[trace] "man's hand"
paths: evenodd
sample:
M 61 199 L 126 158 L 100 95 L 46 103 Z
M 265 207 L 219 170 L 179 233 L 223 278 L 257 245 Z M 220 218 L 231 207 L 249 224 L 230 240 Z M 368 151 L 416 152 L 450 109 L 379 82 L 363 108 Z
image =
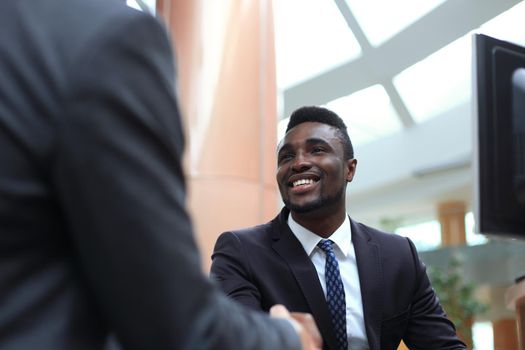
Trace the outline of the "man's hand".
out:
M 274 305 L 270 310 L 271 317 L 283 318 L 290 321 L 296 330 L 300 338 L 303 350 L 316 350 L 322 348 L 322 339 L 318 329 L 313 318 L 310 314 L 295 312 L 290 313 L 283 305 Z

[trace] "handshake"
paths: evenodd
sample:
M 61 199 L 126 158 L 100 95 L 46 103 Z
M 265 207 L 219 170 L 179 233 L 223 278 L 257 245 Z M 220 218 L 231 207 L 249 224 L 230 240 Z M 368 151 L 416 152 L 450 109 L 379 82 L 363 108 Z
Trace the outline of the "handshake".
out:
M 270 310 L 270 316 L 276 318 L 281 318 L 289 320 L 291 322 L 299 336 L 303 350 L 318 350 L 322 349 L 322 340 L 320 333 L 312 316 L 308 313 L 290 312 L 282 305 L 274 305 Z

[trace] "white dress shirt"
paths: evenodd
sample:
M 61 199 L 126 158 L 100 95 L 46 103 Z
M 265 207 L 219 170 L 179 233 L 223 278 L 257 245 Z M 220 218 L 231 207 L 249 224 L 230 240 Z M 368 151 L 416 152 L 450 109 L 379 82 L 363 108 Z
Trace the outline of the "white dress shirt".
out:
M 345 293 L 347 330 L 349 349 L 356 350 L 365 350 L 369 349 L 364 322 L 363 309 L 358 271 L 357 267 L 354 247 L 351 238 L 352 233 L 348 216 L 345 216 L 345 220 L 341 226 L 328 238 L 333 241 L 334 252 L 338 262 Z M 303 227 L 294 220 L 291 214 L 288 217 L 288 224 L 291 230 L 300 242 L 314 265 L 318 275 L 320 283 L 326 296 L 325 269 L 326 255 L 317 245 L 323 238 Z

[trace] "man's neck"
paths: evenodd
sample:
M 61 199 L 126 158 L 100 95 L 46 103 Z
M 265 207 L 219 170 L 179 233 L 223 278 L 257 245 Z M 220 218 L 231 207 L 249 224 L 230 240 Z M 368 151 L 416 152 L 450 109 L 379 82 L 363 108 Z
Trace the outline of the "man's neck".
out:
M 291 212 L 290 214 L 297 223 L 314 233 L 321 237 L 326 238 L 330 237 L 343 223 L 345 219 L 346 212 L 344 207 L 343 210 L 341 210 L 327 214 L 328 213 L 321 213 L 313 212 L 303 213 Z

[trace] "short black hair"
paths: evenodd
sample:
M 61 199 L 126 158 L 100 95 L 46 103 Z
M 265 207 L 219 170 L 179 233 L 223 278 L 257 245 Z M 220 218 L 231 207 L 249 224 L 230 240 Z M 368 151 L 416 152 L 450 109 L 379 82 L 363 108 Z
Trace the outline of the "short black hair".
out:
M 326 108 L 317 106 L 305 106 L 297 109 L 291 114 L 289 122 L 287 126 L 286 133 L 296 126 L 305 122 L 318 122 L 332 126 L 336 128 L 343 144 L 344 150 L 344 155 L 346 159 L 350 159 L 354 158 L 354 153 L 353 146 L 347 131 L 347 128 L 343 120 L 334 112 Z

